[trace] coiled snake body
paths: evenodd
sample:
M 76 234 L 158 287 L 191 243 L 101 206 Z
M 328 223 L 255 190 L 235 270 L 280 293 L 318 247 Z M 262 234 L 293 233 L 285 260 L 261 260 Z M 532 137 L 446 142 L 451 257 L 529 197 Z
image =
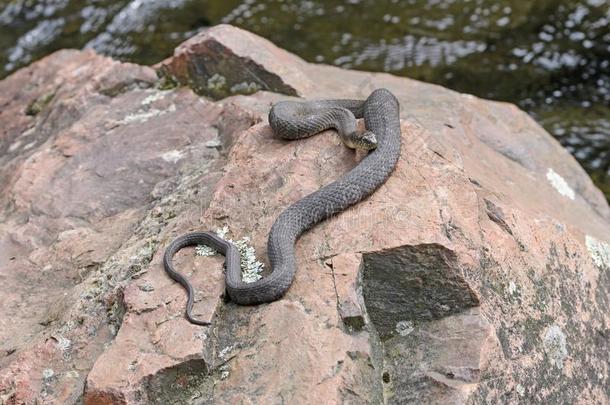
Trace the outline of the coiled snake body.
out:
M 303 232 L 319 222 L 350 207 L 373 193 L 390 175 L 399 160 L 401 139 L 399 115 L 399 103 L 392 93 L 385 89 L 377 89 L 365 100 L 335 100 L 302 102 L 286 101 L 275 104 L 269 114 L 269 122 L 276 136 L 287 139 L 297 139 L 307 137 L 329 128 L 336 128 L 347 146 L 369 149 L 375 148 L 364 157 L 357 166 L 340 178 L 298 201 L 281 213 L 271 228 L 268 239 L 268 255 L 272 270 L 269 275 L 253 283 L 246 283 L 241 280 L 240 257 L 237 248 L 231 243 L 210 232 L 195 232 L 178 237 L 167 247 L 164 257 L 164 267 L 170 277 L 181 284 L 188 292 L 186 316 L 189 321 L 196 324 L 205 325 L 210 323 L 194 319 L 191 314 L 194 294 L 192 286 L 182 275 L 173 269 L 172 256 L 183 247 L 196 244 L 205 244 L 222 253 L 226 259 L 226 290 L 231 300 L 240 305 L 252 305 L 274 301 L 282 297 L 291 285 L 296 271 L 295 242 Z M 364 117 L 367 133 L 356 135 L 356 118 Z

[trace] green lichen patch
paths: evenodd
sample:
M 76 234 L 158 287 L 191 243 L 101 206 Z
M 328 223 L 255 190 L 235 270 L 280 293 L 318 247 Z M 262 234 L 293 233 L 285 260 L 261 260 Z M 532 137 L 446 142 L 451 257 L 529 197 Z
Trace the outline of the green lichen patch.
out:
M 180 86 L 178 79 L 172 75 L 168 73 L 161 73 L 161 69 L 156 72 L 159 79 L 156 86 L 159 90 L 169 90 L 174 89 Z
M 30 103 L 26 108 L 25 113 L 30 116 L 34 116 L 38 114 L 51 102 L 55 95 L 54 91 L 43 94 Z

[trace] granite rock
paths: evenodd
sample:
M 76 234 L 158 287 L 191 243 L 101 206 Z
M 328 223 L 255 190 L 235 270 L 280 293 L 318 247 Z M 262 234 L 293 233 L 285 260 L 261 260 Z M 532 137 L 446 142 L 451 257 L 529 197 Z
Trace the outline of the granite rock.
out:
M 157 81 L 152 68 L 119 63 L 87 51 L 59 51 L 0 82 L 1 234 L 0 403 L 178 403 L 608 403 L 609 369 L 610 207 L 575 160 L 524 112 L 509 104 L 489 101 L 405 78 L 310 64 L 245 31 L 226 25 L 212 28 L 181 45 L 171 58 L 155 66 L 162 79 Z M 184 318 L 185 292 L 162 271 L 163 248 L 176 236 L 190 230 L 221 230 L 234 240 L 247 240 L 266 267 L 266 234 L 277 215 L 291 203 L 343 174 L 363 156 L 346 149 L 331 130 L 304 141 L 275 140 L 265 119 L 271 103 L 298 95 L 307 98 L 364 98 L 377 87 L 390 88 L 400 100 L 403 143 L 400 162 L 390 179 L 369 199 L 306 232 L 297 245 L 298 272 L 294 283 L 282 301 L 244 308 L 225 300 L 221 256 L 198 257 L 191 248 L 178 253 L 175 266 L 189 276 L 198 291 L 194 314 L 213 323 L 209 328 L 191 325 Z M 233 88 L 243 66 L 268 74 L 274 84 L 247 96 L 251 89 Z M 200 91 L 215 74 L 229 78 L 229 92 L 199 96 L 186 86 L 165 90 L 169 77 Z

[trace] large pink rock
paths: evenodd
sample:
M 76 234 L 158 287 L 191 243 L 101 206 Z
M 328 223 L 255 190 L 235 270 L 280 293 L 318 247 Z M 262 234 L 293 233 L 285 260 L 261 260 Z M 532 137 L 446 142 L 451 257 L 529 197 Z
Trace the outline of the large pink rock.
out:
M 9 403 L 269 403 L 608 403 L 609 369 L 610 208 L 575 160 L 532 120 L 514 106 L 484 100 L 404 78 L 308 64 L 248 32 L 220 25 L 186 42 L 158 68 L 166 75 L 191 74 L 185 83 L 206 83 L 212 76 L 240 77 L 233 69 L 245 64 L 272 75 L 279 87 L 269 89 L 309 97 L 366 97 L 374 87 L 389 87 L 401 101 L 403 143 L 400 162 L 390 179 L 370 198 L 303 235 L 297 246 L 298 270 L 294 285 L 280 302 L 244 308 L 223 300 L 222 257 L 196 257 L 189 248 L 176 255 L 176 267 L 190 276 L 197 289 L 196 316 L 213 322 L 211 327 L 192 326 L 184 318 L 185 292 L 162 271 L 162 252 L 173 237 L 190 230 L 227 228 L 233 240 L 247 236 L 265 264 L 266 235 L 274 219 L 285 207 L 352 168 L 362 156 L 346 149 L 330 130 L 306 141 L 275 140 L 265 120 L 270 104 L 287 96 L 265 91 L 212 102 L 186 89 L 157 90 L 152 69 L 115 62 L 89 52 L 61 51 L 0 82 L 2 187 L 0 353 L 0 400 Z M 188 65 L 217 69 L 210 76 Z
M 0 83 L 0 148 L 3 152 L 0 167 L 1 210 L 0 236 L 0 403 L 72 403 L 82 398 L 85 379 L 96 359 L 113 340 L 121 324 L 124 311 L 123 292 L 127 281 L 145 269 L 158 244 L 159 233 L 177 216 L 186 221 L 185 212 L 189 209 L 195 219 L 206 200 L 206 187 L 212 187 L 220 175 L 232 134 L 250 126 L 254 118 L 242 110 L 223 107 L 195 96 L 190 90 L 160 91 L 153 87 L 157 77 L 151 68 L 117 62 L 90 52 L 61 51 L 16 73 Z

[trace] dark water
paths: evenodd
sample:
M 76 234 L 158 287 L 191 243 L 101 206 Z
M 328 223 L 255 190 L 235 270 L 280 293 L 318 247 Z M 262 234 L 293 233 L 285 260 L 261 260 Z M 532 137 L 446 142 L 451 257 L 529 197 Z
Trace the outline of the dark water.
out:
M 154 63 L 170 55 L 176 45 L 202 28 L 223 22 L 240 26 L 263 36 L 310 61 L 322 62 L 355 69 L 383 71 L 436 83 L 487 98 L 514 102 L 527 111 L 573 153 L 610 198 L 610 0 L 571 0 L 436 0 L 378 1 L 371 0 L 321 1 L 275 1 L 103 0 L 0 0 L 0 78 L 20 67 L 57 49 L 90 47 L 117 58 L 142 63 Z

